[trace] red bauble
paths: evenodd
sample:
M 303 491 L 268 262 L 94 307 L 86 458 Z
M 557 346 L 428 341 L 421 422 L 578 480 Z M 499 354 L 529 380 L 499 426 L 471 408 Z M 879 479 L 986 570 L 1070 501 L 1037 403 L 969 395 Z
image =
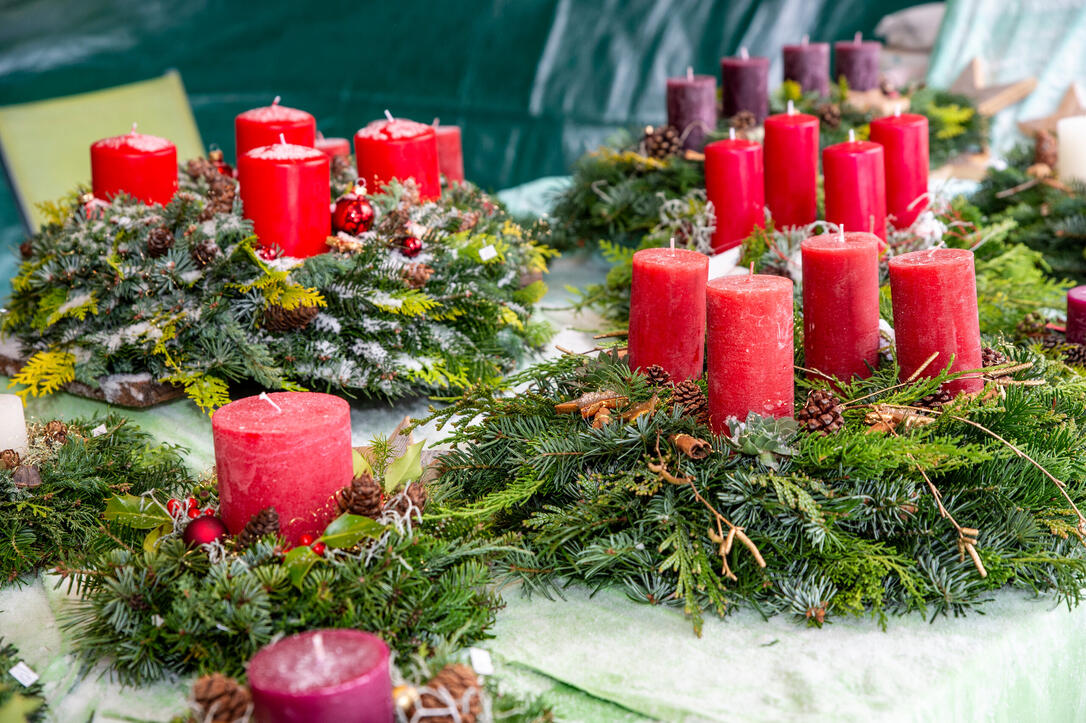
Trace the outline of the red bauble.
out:
M 261 258 L 268 261 L 272 261 L 280 257 L 282 250 L 275 246 L 267 246 L 265 247 L 261 247 L 257 252 Z
M 210 508 L 205 508 L 207 509 L 204 509 L 202 514 L 205 516 L 213 516 L 215 513 L 214 509 Z
M 303 533 L 299 538 L 299 546 L 307 546 L 312 544 L 314 539 L 312 535 L 308 533 Z
M 190 519 L 194 519 L 200 516 L 200 512 L 198 508 L 192 507 L 187 510 L 187 515 Z
M 88 220 L 102 218 L 105 213 L 105 209 L 109 207 L 109 203 L 101 199 L 97 198 L 90 193 L 86 193 L 80 198 L 81 206 L 81 212 L 84 219 Z
M 400 248 L 401 253 L 409 258 L 417 256 L 422 251 L 423 247 L 422 241 L 415 237 L 411 236 L 405 238 L 401 241 Z
M 209 152 L 208 157 L 215 169 L 222 175 L 232 178 L 236 177 L 235 169 L 225 162 L 223 151 L 216 149 Z
M 311 548 L 314 553 L 319 556 L 323 556 L 326 549 L 325 543 L 319 541 L 312 544 Z
M 180 500 L 174 499 L 169 499 L 166 505 L 166 509 L 171 516 L 176 516 L 182 508 Z
M 186 502 L 188 509 L 194 509 L 198 507 L 198 500 L 194 497 L 188 497 Z
M 226 526 L 220 518 L 212 516 L 206 516 L 195 519 L 186 526 L 182 536 L 185 542 L 190 546 L 206 544 L 222 538 L 228 536 L 228 531 Z
M 357 235 L 369 231 L 373 226 L 375 215 L 374 207 L 365 196 L 365 184 L 356 184 L 355 188 L 342 196 L 335 202 L 332 214 L 332 225 L 333 233 L 344 232 L 350 235 Z

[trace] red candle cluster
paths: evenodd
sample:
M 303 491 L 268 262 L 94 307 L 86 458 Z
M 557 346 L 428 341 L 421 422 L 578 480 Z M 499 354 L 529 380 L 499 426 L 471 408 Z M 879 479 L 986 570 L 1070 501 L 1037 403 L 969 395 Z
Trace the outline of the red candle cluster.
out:
M 737 246 L 757 227 L 764 227 L 764 176 L 762 147 L 756 142 L 732 138 L 709 143 L 705 148 L 705 177 L 707 198 L 713 204 L 716 224 L 712 239 L 713 250 L 718 253 Z
M 178 189 L 178 167 L 176 147 L 171 141 L 160 137 L 138 133 L 134 127 L 130 133 L 97 141 L 90 147 L 91 161 L 92 189 L 95 197 L 107 201 L 122 192 L 148 204 L 168 204 Z
M 785 228 L 810 224 L 817 219 L 817 189 L 819 134 L 819 120 L 813 116 L 793 112 L 789 102 L 789 112 L 768 117 L 764 124 L 765 162 L 765 199 L 777 227 Z
M 705 311 L 705 292 L 708 274 L 708 257 L 691 250 L 657 248 L 637 251 L 633 258 L 630 322 L 628 343 L 629 363 L 632 369 L 644 369 L 658 364 L 677 381 L 701 377 L 704 359 Z
M 337 137 L 328 137 L 318 134 L 314 144 L 314 147 L 328 155 L 330 159 L 338 157 L 347 158 L 350 154 L 350 143 L 348 139 Z
M 277 143 L 282 139 L 291 144 L 313 147 L 316 139 L 316 123 L 313 115 L 301 110 L 280 105 L 277 96 L 272 105 L 248 110 L 235 117 L 236 157 L 240 160 L 242 155 L 252 149 Z
M 440 173 L 450 182 L 459 182 L 465 180 L 461 135 L 461 130 L 459 126 L 449 125 L 434 125 L 436 136 Z
M 883 146 L 873 142 L 850 140 L 823 149 L 823 165 L 826 220 L 850 231 L 862 231 L 873 233 L 885 242 L 887 236 L 886 227 L 886 204 L 884 158 Z
M 886 209 L 892 224 L 899 229 L 908 228 L 928 205 L 926 201 L 929 179 L 929 134 L 927 117 L 917 114 L 901 114 L 874 119 L 870 124 L 870 138 L 884 148 Z
M 366 183 L 371 192 L 379 192 L 384 185 L 395 179 L 403 180 L 414 178 L 423 199 L 437 198 L 440 194 L 440 168 L 436 133 L 432 126 L 405 119 L 376 120 L 356 132 L 354 139 L 358 174 Z

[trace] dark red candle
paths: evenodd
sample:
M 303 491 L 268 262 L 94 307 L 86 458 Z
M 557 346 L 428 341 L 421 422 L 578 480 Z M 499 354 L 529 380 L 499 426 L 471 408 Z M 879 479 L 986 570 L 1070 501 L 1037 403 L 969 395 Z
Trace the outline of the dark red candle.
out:
M 768 114 L 768 80 L 769 60 L 764 57 L 749 57 L 744 47 L 738 57 L 721 58 L 722 98 L 722 111 L 725 118 L 730 118 L 742 111 L 750 111 L 759 125 Z
M 282 137 L 286 143 L 310 147 L 314 146 L 316 137 L 316 122 L 312 115 L 304 111 L 280 105 L 278 95 L 270 106 L 252 109 L 237 115 L 235 119 L 236 157 L 240 159 L 243 154 L 255 148 L 279 143 Z
M 178 174 L 177 153 L 175 145 L 165 138 L 138 133 L 134 127 L 130 133 L 97 141 L 90 147 L 92 186 L 94 197 L 108 201 L 121 192 L 148 204 L 168 204 L 178 189 Z
M 628 343 L 629 364 L 632 369 L 646 369 L 654 364 L 663 367 L 675 381 L 701 378 L 704 364 L 705 322 L 705 291 L 708 275 L 708 257 L 695 251 L 681 249 L 656 248 L 637 251 L 633 258 L 630 319 Z
M 450 182 L 460 182 L 465 180 L 462 146 L 462 136 L 460 127 L 453 125 L 439 125 L 435 123 L 434 128 L 436 136 L 439 165 L 440 172 Z
M 339 512 L 334 497 L 336 492 L 350 483 L 353 473 L 350 414 L 348 402 L 333 395 L 304 392 L 281 392 L 240 399 L 216 410 L 212 416 L 212 423 L 220 504 L 220 515 L 233 535 L 239 533 L 255 513 L 273 505 L 279 515 L 282 535 L 295 545 L 303 533 L 318 537 Z
M 713 204 L 716 224 L 712 239 L 713 251 L 718 253 L 734 247 L 751 234 L 755 227 L 764 227 L 764 176 L 762 147 L 754 141 L 733 138 L 712 142 L 705 147 L 705 170 L 707 199 Z
M 902 381 L 912 376 L 934 352 L 939 354 L 922 372 L 923 377 L 934 377 L 949 365 L 952 372 L 979 369 L 982 365 L 981 346 L 973 253 L 967 250 L 939 248 L 911 252 L 890 259 L 889 268 L 897 358 Z M 943 385 L 949 393 L 974 392 L 983 388 L 983 380 L 979 378 L 960 378 Z
M 829 95 L 829 65 L 830 56 L 828 43 L 809 43 L 805 35 L 802 43 L 795 45 L 783 45 L 784 80 L 796 82 L 804 93 L 815 92 L 822 96 Z
M 767 117 L 764 124 L 765 162 L 765 199 L 775 224 L 779 229 L 809 224 L 817 219 L 817 195 L 819 128 L 819 119 L 813 116 L 794 112 L 791 101 L 788 103 L 788 113 Z
M 314 147 L 326 154 L 331 159 L 337 157 L 347 158 L 350 154 L 350 142 L 348 139 L 339 137 L 326 137 L 318 133 L 314 143 Z
M 826 220 L 844 227 L 845 231 L 863 231 L 873 233 L 885 242 L 887 236 L 886 227 L 886 207 L 884 153 L 881 145 L 867 141 L 850 141 L 826 147 L 822 153 L 824 179 L 825 213 Z
M 763 416 L 784 417 L 793 415 L 794 380 L 793 357 L 793 283 L 782 276 L 750 275 L 719 277 L 708 283 L 706 291 L 708 330 L 708 368 L 707 372 L 710 425 L 715 433 L 727 432 L 727 419 L 733 416 L 744 422 L 751 411 Z
M 891 222 L 898 229 L 908 228 L 928 205 L 927 199 L 929 168 L 929 141 L 928 120 L 925 116 L 917 114 L 900 114 L 875 119 L 870 122 L 870 139 L 884 147 L 886 210 Z
M 857 33 L 853 41 L 835 42 L 835 78 L 844 77 L 850 90 L 866 91 L 879 87 L 879 58 L 882 45 L 876 41 L 863 41 L 861 33 Z
M 802 264 L 805 367 L 842 380 L 849 380 L 852 376 L 869 377 L 879 358 L 879 239 L 872 233 L 829 233 L 805 239 L 801 244 Z
M 244 216 L 252 221 L 257 235 L 264 246 L 278 245 L 286 255 L 301 258 L 315 255 L 327 251 L 326 241 L 331 232 L 330 191 L 330 160 L 326 154 L 314 148 L 280 143 L 250 150 L 239 158 L 238 175 Z
M 1086 285 L 1080 285 L 1069 290 L 1066 299 L 1066 324 L 1065 328 L 1066 340 L 1071 343 L 1086 344 Z
M 394 179 L 405 180 L 413 177 L 419 188 L 422 199 L 433 199 L 440 196 L 440 171 L 436 135 L 432 126 L 408 120 L 390 118 L 371 122 L 357 132 L 354 137 L 358 175 L 365 180 L 371 192 L 380 192 L 383 186 Z
M 690 68 L 686 76 L 667 78 L 666 97 L 668 124 L 676 129 L 683 139 L 683 148 L 700 151 L 705 144 L 706 135 L 716 129 L 717 121 L 717 102 L 715 77 L 707 75 L 694 75 Z

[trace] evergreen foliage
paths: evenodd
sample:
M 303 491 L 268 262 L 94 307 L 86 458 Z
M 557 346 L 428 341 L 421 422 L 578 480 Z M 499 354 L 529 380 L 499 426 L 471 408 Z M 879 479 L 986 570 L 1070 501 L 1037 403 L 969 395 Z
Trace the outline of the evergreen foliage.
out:
M 48 709 L 45 704 L 43 687 L 39 681 L 25 687 L 7 672 L 22 661 L 17 648 L 13 644 L 5 643 L 0 637 L 0 670 L 3 674 L 0 678 L 0 721 L 7 723 L 36 723 L 45 719 Z

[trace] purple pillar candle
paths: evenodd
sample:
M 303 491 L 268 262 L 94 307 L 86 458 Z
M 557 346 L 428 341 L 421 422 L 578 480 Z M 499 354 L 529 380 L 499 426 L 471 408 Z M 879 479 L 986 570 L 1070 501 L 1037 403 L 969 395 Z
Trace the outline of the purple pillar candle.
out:
M 822 96 L 829 96 L 829 43 L 809 43 L 806 35 L 799 45 L 783 45 L 784 80 L 798 83 L 803 93 L 816 92 Z
M 1086 285 L 1081 285 L 1073 288 L 1067 293 L 1066 342 L 1081 344 L 1086 343 Z
M 717 127 L 716 85 L 714 76 L 704 75 L 694 75 L 692 69 L 688 67 L 686 76 L 667 78 L 667 105 L 668 123 L 678 131 L 683 139 L 683 148 L 700 151 L 704 145 L 706 135 Z
M 866 91 L 879 87 L 879 58 L 882 45 L 876 41 L 863 41 L 861 33 L 857 33 L 853 41 L 844 41 L 835 43 L 836 78 L 844 76 L 851 90 Z
M 725 118 L 730 118 L 742 111 L 750 111 L 755 117 L 760 125 L 768 114 L 768 78 L 769 60 L 764 57 L 749 57 L 745 48 L 742 48 L 738 57 L 721 58 L 722 98 L 722 109 Z
M 394 716 L 388 647 L 378 636 L 352 629 L 325 629 L 305 632 L 284 638 L 263 648 L 254 655 L 248 665 L 248 678 L 254 707 L 253 716 L 256 723 L 392 723 Z

